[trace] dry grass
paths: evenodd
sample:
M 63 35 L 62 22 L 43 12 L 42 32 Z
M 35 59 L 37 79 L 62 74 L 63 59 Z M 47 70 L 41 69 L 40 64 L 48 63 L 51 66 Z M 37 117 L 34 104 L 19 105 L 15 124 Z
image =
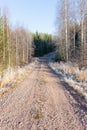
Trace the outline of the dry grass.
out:
M 78 65 L 71 63 L 64 63 L 60 62 L 62 63 L 50 63 L 50 66 L 56 73 L 61 74 L 62 78 L 62 80 L 64 80 L 66 82 L 76 90 L 77 90 L 77 92 L 83 95 L 84 95 L 84 96 L 87 100 L 87 69 L 82 68 L 81 71 L 78 66 Z
M 50 66 L 52 66 L 52 69 L 53 67 L 55 71 L 58 71 L 64 74 L 74 75 L 78 81 L 79 80 L 85 82 L 87 82 L 87 69 L 84 69 L 80 70 L 78 66 L 78 65 L 71 63 L 64 63 L 60 62 L 62 63 L 51 63 Z
M 87 82 L 87 70 L 82 70 L 80 71 L 79 71 L 78 75 L 77 73 L 77 78 L 80 80 Z
M 11 68 L 9 68 L 3 71 L 3 73 L 1 77 L 0 78 L 0 93 L 4 93 L 4 92 L 9 90 L 10 88 L 15 86 L 26 78 L 29 74 L 31 72 L 33 63 L 30 64 L 25 66 L 26 67 L 20 68 L 20 67 L 15 69 Z

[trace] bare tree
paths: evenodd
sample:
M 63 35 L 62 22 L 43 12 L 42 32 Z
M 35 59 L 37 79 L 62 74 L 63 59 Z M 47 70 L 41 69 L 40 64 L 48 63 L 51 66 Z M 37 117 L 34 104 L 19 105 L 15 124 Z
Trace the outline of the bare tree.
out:
M 64 19 L 65 23 L 65 38 L 66 50 L 66 60 L 68 63 L 68 57 L 69 59 L 68 54 L 68 0 L 64 0 L 64 11 L 65 15 Z
M 69 49 L 69 39 L 68 34 L 69 28 L 68 30 L 69 24 L 69 0 L 63 0 L 58 2 L 58 6 L 59 10 L 58 8 L 58 14 L 57 18 L 58 26 L 59 36 L 60 36 L 62 40 L 60 40 L 63 47 L 64 45 L 65 47 L 65 58 L 68 63 L 69 57 L 68 53 Z
M 82 60 L 84 63 L 84 56 L 85 44 L 86 40 L 85 42 L 85 25 L 84 20 L 85 22 L 85 18 L 87 15 L 87 8 L 86 10 L 87 6 L 86 8 L 87 2 L 86 0 L 80 0 L 80 9 L 81 23 L 81 49 L 82 53 L 81 54 Z
M 16 56 L 15 54 L 16 58 L 16 66 L 20 65 L 19 64 L 19 58 L 18 45 L 18 41 L 17 32 L 15 30 L 15 37 L 16 49 Z

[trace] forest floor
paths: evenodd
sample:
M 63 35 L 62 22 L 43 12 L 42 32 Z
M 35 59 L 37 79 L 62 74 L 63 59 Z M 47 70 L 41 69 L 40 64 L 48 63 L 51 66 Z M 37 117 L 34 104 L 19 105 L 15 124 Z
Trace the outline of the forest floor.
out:
M 57 75 L 51 70 L 47 63 L 49 58 L 49 56 L 44 58 L 39 59 L 34 68 L 32 72 L 26 80 L 21 83 L 18 87 L 12 89 L 0 97 L 0 130 L 87 130 L 87 121 L 86 117 L 87 113 L 87 109 L 86 106 L 82 105 L 78 98 L 78 94 L 76 94 L 74 90 L 70 89 L 67 89 L 66 84 L 62 83 L 61 82 Z M 71 93 L 72 91 L 73 95 Z

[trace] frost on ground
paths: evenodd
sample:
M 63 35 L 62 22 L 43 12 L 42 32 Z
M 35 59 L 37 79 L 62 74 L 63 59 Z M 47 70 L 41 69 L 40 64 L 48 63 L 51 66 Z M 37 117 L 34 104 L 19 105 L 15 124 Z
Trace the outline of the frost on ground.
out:
M 22 81 L 31 73 L 33 69 L 32 69 L 34 65 L 35 67 L 35 65 L 37 61 L 37 60 L 34 62 L 30 63 L 30 64 L 23 67 L 19 67 L 14 69 L 14 68 L 9 67 L 8 69 L 4 70 L 4 71 L 0 76 L 0 94 L 2 94 L 7 91 L 11 88 L 15 86 L 16 84 L 21 82 Z
M 54 63 L 50 62 L 52 63 L 49 63 L 49 65 L 57 74 L 61 75 L 60 78 L 61 76 L 61 80 L 63 80 L 71 86 L 79 93 L 83 95 L 87 102 L 87 69 L 83 68 L 80 70 L 78 66 L 78 65 L 71 63 L 62 63 L 64 62 L 56 63 L 58 62 Z

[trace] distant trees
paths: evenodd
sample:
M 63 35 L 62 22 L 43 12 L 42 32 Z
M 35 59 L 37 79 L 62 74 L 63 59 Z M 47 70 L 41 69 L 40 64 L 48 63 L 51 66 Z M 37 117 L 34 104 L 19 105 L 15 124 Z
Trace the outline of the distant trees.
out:
M 58 4 L 57 23 L 58 35 L 59 41 L 57 54 L 57 58 L 61 56 L 61 60 L 67 61 L 68 62 L 69 60 L 73 61 L 79 61 L 81 60 L 80 64 L 82 63 L 87 64 L 87 22 L 86 24 L 87 16 L 87 0 L 79 0 L 75 1 L 69 0 L 64 0 L 62 1 L 58 0 Z M 77 58 L 79 57 L 80 59 Z
M 55 43 L 53 39 L 53 36 L 49 35 L 50 34 L 45 34 L 36 32 L 36 34 L 33 34 L 33 38 L 34 50 L 34 56 L 43 56 L 43 55 L 53 51 L 55 50 Z

